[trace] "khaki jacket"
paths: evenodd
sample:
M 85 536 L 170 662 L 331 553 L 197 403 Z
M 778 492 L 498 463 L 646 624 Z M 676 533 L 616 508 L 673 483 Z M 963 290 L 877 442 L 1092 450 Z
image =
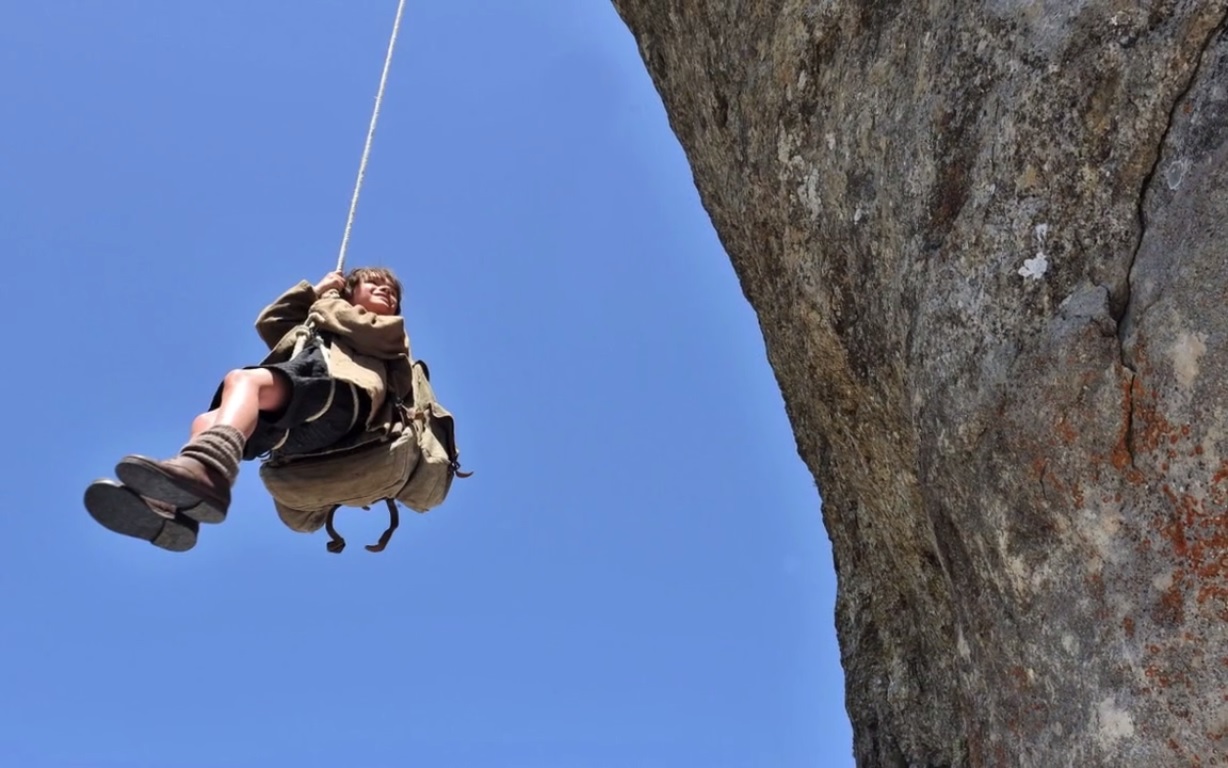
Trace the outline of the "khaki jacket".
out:
M 317 298 L 312 283 L 302 280 L 279 297 L 261 312 L 255 323 L 256 331 L 271 351 L 263 363 L 283 362 L 291 357 L 302 330 L 309 321 L 326 342 L 329 374 L 337 379 L 355 384 L 370 396 L 372 405 L 366 430 L 384 431 L 390 421 L 395 402 L 412 394 L 412 366 L 409 342 L 401 315 L 380 316 L 341 298 Z

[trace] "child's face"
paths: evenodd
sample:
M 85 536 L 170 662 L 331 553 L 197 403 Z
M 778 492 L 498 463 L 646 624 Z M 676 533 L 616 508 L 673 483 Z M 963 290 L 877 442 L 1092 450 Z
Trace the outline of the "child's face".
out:
M 394 288 L 377 279 L 366 278 L 357 282 L 353 289 L 351 301 L 355 306 L 360 306 L 377 315 L 392 315 L 397 313 L 398 304 Z

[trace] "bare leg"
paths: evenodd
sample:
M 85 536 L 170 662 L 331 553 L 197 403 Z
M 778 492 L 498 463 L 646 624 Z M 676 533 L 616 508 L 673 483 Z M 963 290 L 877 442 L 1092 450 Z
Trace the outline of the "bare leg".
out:
M 232 426 L 243 434 L 245 439 L 250 437 L 254 430 L 261 410 L 275 410 L 284 406 L 289 401 L 290 389 L 288 382 L 283 378 L 266 369 L 236 369 L 227 374 L 224 380 L 221 402 L 218 408 L 198 416 L 193 422 L 191 432 L 192 439 L 211 427 L 222 425 Z
M 198 435 L 212 427 L 217 423 L 218 408 L 205 413 L 201 414 L 194 419 L 191 428 L 189 441 L 194 440 Z
M 143 506 L 130 505 L 125 514 L 148 509 L 161 518 L 176 519 L 181 516 L 198 523 L 220 523 L 226 518 L 231 498 L 230 492 L 243 459 L 244 443 L 255 430 L 260 412 L 280 409 L 290 401 L 291 385 L 285 376 L 266 369 L 234 369 L 224 377 L 219 407 L 197 417 L 192 424 L 192 438 L 175 457 L 161 461 L 138 455 L 123 457 L 115 469 L 121 483 L 144 500 Z M 93 492 L 107 502 L 107 493 L 122 500 L 117 492 L 104 488 Z

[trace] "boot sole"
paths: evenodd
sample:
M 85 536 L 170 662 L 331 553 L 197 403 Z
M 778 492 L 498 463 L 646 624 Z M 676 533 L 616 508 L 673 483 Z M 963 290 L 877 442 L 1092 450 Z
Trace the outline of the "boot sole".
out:
M 178 477 L 165 471 L 152 460 L 144 457 L 134 456 L 122 460 L 115 468 L 116 475 L 122 483 L 140 494 L 175 507 L 180 514 L 201 523 L 216 524 L 225 521 L 226 511 L 215 502 L 204 497 L 200 490 L 200 485 Z
M 108 480 L 98 480 L 87 487 L 84 497 L 84 504 L 90 515 L 102 526 L 114 532 L 146 541 L 160 548 L 176 552 L 191 550 L 198 541 L 198 523 L 179 515 L 171 519 L 163 517 L 152 510 L 134 490 Z

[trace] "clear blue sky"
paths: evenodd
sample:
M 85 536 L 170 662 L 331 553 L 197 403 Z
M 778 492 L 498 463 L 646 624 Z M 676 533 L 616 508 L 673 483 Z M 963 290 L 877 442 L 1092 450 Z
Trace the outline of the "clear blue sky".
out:
M 325 534 L 299 535 L 280 525 L 252 464 L 244 465 L 228 522 L 204 528 L 197 549 L 177 555 L 104 531 L 84 513 L 81 492 L 126 453 L 173 454 L 223 374 L 264 354 L 251 323 L 264 304 L 300 278 L 318 279 L 334 264 L 396 0 L 166 2 L 162 0 L 17 1 L 0 4 L 0 245 L 7 281 L 5 482 L 0 487 L 0 765 L 20 767 L 458 766 L 464 768 L 839 767 L 853 765 L 833 621 L 834 575 L 816 487 L 798 456 L 757 325 L 695 191 L 688 168 L 628 31 L 605 0 L 420 0 L 410 3 L 351 246 L 350 264 L 388 264 L 404 278 L 413 351 L 430 363 L 439 398 L 457 415 L 463 464 L 474 472 L 439 510 L 406 518 L 385 554 L 364 552 L 386 524 L 383 512 L 344 511 L 338 523 L 352 544 L 341 556 L 325 552 Z

